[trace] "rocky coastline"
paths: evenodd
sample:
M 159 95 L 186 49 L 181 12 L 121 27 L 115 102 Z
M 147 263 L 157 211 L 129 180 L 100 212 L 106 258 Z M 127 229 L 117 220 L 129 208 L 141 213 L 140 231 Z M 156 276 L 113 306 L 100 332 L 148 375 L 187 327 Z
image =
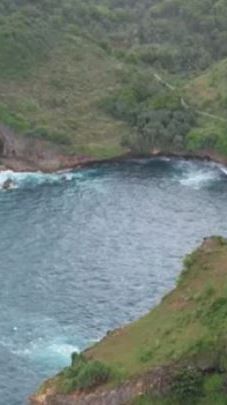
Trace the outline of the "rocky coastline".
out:
M 39 171 L 45 173 L 50 173 L 65 170 L 71 170 L 79 168 L 88 167 L 97 164 L 116 162 L 126 162 L 131 159 L 150 158 L 165 157 L 172 158 L 195 159 L 214 162 L 223 165 L 227 165 L 227 157 L 211 149 L 194 151 L 193 152 L 184 150 L 177 151 L 168 149 L 158 149 L 156 148 L 145 153 L 140 153 L 130 150 L 128 150 L 120 155 L 108 159 L 104 158 L 98 158 L 90 156 L 74 155 L 65 154 L 55 145 L 39 139 L 33 139 L 17 134 L 10 129 L 1 124 L 0 127 L 0 171 L 11 170 L 17 172 L 34 172 Z

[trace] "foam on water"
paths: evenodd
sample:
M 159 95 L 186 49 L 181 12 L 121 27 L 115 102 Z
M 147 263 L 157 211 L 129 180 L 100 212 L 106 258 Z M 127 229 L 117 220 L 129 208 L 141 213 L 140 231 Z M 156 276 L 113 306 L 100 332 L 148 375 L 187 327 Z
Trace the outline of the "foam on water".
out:
M 64 177 L 64 179 L 68 180 L 68 178 L 69 174 L 44 174 L 40 172 L 15 172 L 8 170 L 6 171 L 0 172 L 0 189 L 3 189 L 4 184 L 7 180 L 11 180 L 13 184 L 13 187 L 16 188 L 34 184 L 39 185 L 45 183 L 55 183 L 61 181 Z
M 70 362 L 71 353 L 75 352 L 79 352 L 80 350 L 78 346 L 72 344 L 67 341 L 66 337 L 56 337 L 55 339 L 47 341 L 44 339 L 40 338 L 29 343 L 26 348 L 20 349 L 13 349 L 12 352 L 16 355 L 23 357 L 28 357 L 32 361 L 42 363 L 47 363 L 56 364 L 58 367 L 68 365 Z
M 33 314 L 25 317 L 20 313 L 18 313 L 18 319 L 20 322 L 12 327 L 10 332 L 9 330 L 1 333 L 0 347 L 20 358 L 28 358 L 31 362 L 52 364 L 58 367 L 64 366 L 70 363 L 70 357 L 73 352 L 79 352 L 82 346 L 75 344 L 75 337 L 71 331 L 64 327 L 60 326 L 58 322 L 54 319 L 46 317 L 39 318 Z
M 199 162 L 184 161 L 180 160 L 176 165 L 178 171 L 176 176 L 181 185 L 192 188 L 193 189 L 198 190 L 204 187 L 208 187 L 218 182 L 223 180 L 223 173 L 227 173 L 227 169 L 220 165 L 213 163 L 206 163 L 202 164 Z
M 4 190 L 4 183 L 8 180 L 12 180 L 12 186 L 10 186 L 10 189 L 24 188 L 28 188 L 45 184 L 51 185 L 60 183 L 69 182 L 75 179 L 83 179 L 83 173 L 79 171 L 71 172 L 73 171 L 65 171 L 53 173 L 47 174 L 49 173 L 35 172 L 16 172 L 9 170 L 0 172 L 0 190 Z
M 213 182 L 218 180 L 218 176 L 217 173 L 210 171 L 202 171 L 196 172 L 198 171 L 193 172 L 193 171 L 184 176 L 180 181 L 180 182 L 183 186 L 187 186 L 191 187 L 195 189 L 200 189 L 202 186 L 210 184 Z
M 223 174 L 227 176 L 227 167 L 221 166 L 220 165 L 220 170 L 221 170 Z
M 176 160 L 168 157 L 156 157 L 158 158 L 136 159 L 132 159 L 129 161 L 133 164 L 145 166 L 156 162 L 170 163 L 172 160 L 175 170 L 176 168 L 175 176 L 180 183 L 184 186 L 190 187 L 195 189 L 199 189 L 221 179 L 223 175 L 227 175 L 227 168 L 222 165 L 214 163 L 205 163 L 201 166 L 201 162 L 183 160 L 183 159 Z M 26 188 L 30 188 L 46 184 L 52 185 L 75 181 L 85 181 L 90 177 L 96 177 L 99 173 L 99 169 L 90 169 L 74 171 L 69 170 L 52 173 L 34 172 L 16 172 L 9 170 L 0 172 L 0 190 L 5 191 L 4 184 L 7 180 L 11 180 L 13 182 L 9 189 Z M 99 183 L 93 182 L 92 187 L 99 187 Z
M 35 172 L 15 172 L 11 170 L 1 171 L 0 174 L 0 191 L 6 191 L 4 187 L 4 183 L 8 180 L 12 181 L 12 185 L 8 188 L 11 190 L 21 188 L 28 189 L 46 184 L 51 185 L 62 184 L 74 181 L 83 182 L 90 179 L 91 177 L 95 177 L 99 176 L 100 172 L 99 168 L 90 168 L 92 169 L 80 170 L 76 170 L 74 171 L 68 170 L 51 173 Z

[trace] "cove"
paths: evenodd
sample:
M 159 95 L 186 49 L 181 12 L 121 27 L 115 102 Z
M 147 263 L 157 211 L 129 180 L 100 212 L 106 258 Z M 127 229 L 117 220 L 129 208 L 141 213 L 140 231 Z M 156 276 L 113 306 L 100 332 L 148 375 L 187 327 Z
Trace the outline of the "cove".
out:
M 1 312 L 0 321 L 0 403 L 10 405 L 24 405 L 29 394 L 34 391 L 41 381 L 69 363 L 70 353 L 75 350 L 80 350 L 102 337 L 107 331 L 137 318 L 157 303 L 165 293 L 173 287 L 181 268 L 182 257 L 199 243 L 203 237 L 213 234 L 227 235 L 226 221 L 227 215 L 227 177 L 223 167 L 210 163 L 169 159 L 139 159 L 124 163 L 106 164 L 79 171 L 57 174 L 0 172 L 0 187 L 7 178 L 12 178 L 16 189 L 9 191 L 0 190 L 0 221 L 1 227 L 0 250 L 0 280 L 1 284 L 0 301 Z

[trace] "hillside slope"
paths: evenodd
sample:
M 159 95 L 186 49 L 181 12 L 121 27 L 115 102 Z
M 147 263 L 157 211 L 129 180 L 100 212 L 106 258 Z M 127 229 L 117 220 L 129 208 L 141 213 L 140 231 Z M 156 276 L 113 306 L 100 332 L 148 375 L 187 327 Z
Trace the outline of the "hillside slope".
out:
M 142 1 L 98 0 L 84 2 L 80 0 L 45 0 L 39 1 L 17 0 L 10 2 L 2 1 L 0 7 L 0 93 L 0 122 L 15 130 L 18 135 L 33 140 L 44 140 L 55 144 L 61 153 L 102 159 L 121 155 L 130 150 L 136 153 L 150 153 L 155 150 L 171 151 L 204 150 L 209 147 L 226 156 L 227 150 L 225 142 L 207 141 L 211 137 L 222 138 L 226 131 L 226 124 L 210 117 L 208 121 L 183 105 L 180 100 L 185 93 L 185 88 L 189 88 L 189 100 L 206 112 L 226 116 L 226 103 L 223 84 L 225 78 L 227 50 L 225 45 L 227 37 L 227 6 L 224 0 L 189 1 L 183 0 Z M 154 73 L 170 83 L 170 88 L 157 81 Z M 207 81 L 212 75 L 213 91 Z
M 226 332 L 227 296 L 226 286 L 227 276 L 227 241 L 217 236 L 204 241 L 200 248 L 185 258 L 183 271 L 178 282 L 176 289 L 166 296 L 159 305 L 143 318 L 123 328 L 110 333 L 101 341 L 82 355 L 72 355 L 72 364 L 53 379 L 46 382 L 35 397 L 31 400 L 31 404 L 65 404 L 69 405 L 78 404 L 122 404 L 134 398 L 148 392 L 147 397 L 138 399 L 138 404 L 179 404 L 183 403 L 194 404 L 208 404 L 212 405 L 216 402 L 223 405 L 227 403 L 227 396 L 225 387 L 227 372 Z

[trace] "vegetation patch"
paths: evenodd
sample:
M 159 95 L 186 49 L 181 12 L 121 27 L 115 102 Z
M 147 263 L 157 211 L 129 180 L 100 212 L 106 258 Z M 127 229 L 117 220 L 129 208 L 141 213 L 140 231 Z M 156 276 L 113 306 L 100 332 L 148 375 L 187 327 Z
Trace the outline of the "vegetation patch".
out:
M 111 368 L 103 363 L 97 360 L 91 361 L 93 360 L 88 361 L 84 355 L 82 354 L 73 353 L 72 358 L 72 365 L 61 372 L 58 376 L 56 380 L 56 388 L 58 392 L 66 394 L 76 390 L 89 390 L 94 388 L 109 381 L 112 375 Z
M 203 377 L 201 373 L 197 370 L 193 368 L 183 368 L 176 375 L 172 384 L 171 391 L 172 395 L 179 401 L 186 403 L 194 402 L 197 399 L 202 395 Z
M 10 1 L 2 0 L 0 7 L 0 88 L 1 94 L 0 121 L 20 133 L 57 143 L 64 153 L 81 155 L 83 150 L 89 156 L 101 159 L 120 155 L 131 150 L 140 153 L 148 153 L 159 148 L 164 152 L 214 150 L 222 154 L 227 154 L 226 137 L 226 47 L 227 31 L 226 26 L 227 6 L 224 1 L 216 0 L 212 2 L 194 0 L 190 3 L 186 0 L 154 0 L 149 4 L 144 0 L 139 2 L 107 0 L 74 0 Z M 211 114 L 204 116 L 201 112 Z

